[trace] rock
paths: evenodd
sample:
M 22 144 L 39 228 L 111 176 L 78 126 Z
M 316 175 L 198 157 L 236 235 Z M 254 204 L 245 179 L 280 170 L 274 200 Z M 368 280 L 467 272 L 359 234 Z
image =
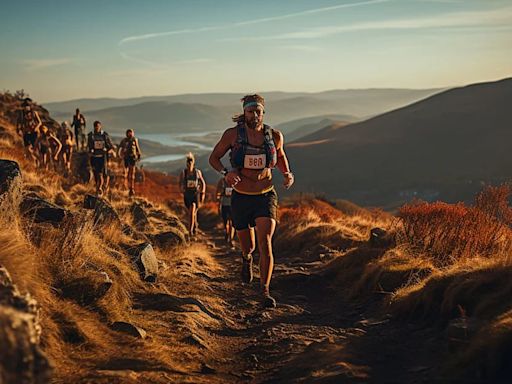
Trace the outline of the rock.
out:
M 21 180 L 21 172 L 18 163 L 14 161 L 9 160 L 5 160 L 1 159 L 0 162 L 0 195 L 1 195 L 10 190 L 13 185 Z
M 39 314 L 39 308 L 36 301 L 29 294 L 22 296 L 15 285 L 6 269 L 0 266 L 0 382 L 11 383 L 45 383 L 50 381 L 51 369 L 49 362 L 39 346 L 41 330 Z
M 148 235 L 153 243 L 160 248 L 165 249 L 176 246 L 185 244 L 186 242 L 185 236 L 180 230 L 171 229 L 171 230 L 164 232 L 159 233 L 155 235 Z
M 94 221 L 95 225 L 101 226 L 114 224 L 122 227 L 121 221 L 118 214 L 112 206 L 105 199 L 90 194 L 86 194 L 84 198 L 84 209 L 94 209 Z
M 104 296 L 109 291 L 113 284 L 112 281 L 106 272 L 91 271 L 86 276 L 75 279 L 61 288 L 63 297 L 72 299 L 84 307 L 95 303 Z
M 195 334 L 191 334 L 183 339 L 182 341 L 190 345 L 193 345 L 198 346 L 207 349 L 209 349 L 208 345 L 206 344 L 204 340 L 197 335 Z
M 20 204 L 20 211 L 24 216 L 32 218 L 35 223 L 49 223 L 53 225 L 59 225 L 67 216 L 71 215 L 71 212 L 57 205 L 43 199 L 34 193 L 30 193 L 24 196 Z
M 205 374 L 212 374 L 216 373 L 216 370 L 205 363 L 202 363 L 200 373 Z
M 133 220 L 133 224 L 138 231 L 142 231 L 143 232 L 149 230 L 151 226 L 148 217 L 146 213 L 140 204 L 136 203 L 133 203 L 130 210 L 131 211 Z
M 386 248 L 395 245 L 395 239 L 394 234 L 387 231 L 381 228 L 376 227 L 371 229 L 370 233 L 369 242 L 372 247 L 381 248 Z
M 132 336 L 142 339 L 145 339 L 147 336 L 147 332 L 143 329 L 128 322 L 121 321 L 117 321 L 113 323 L 112 322 L 111 329 L 118 332 L 120 332 L 125 333 Z
M 128 248 L 128 253 L 131 257 L 136 265 L 140 273 L 143 280 L 147 282 L 156 282 L 158 273 L 158 259 L 157 259 L 153 248 L 150 243 L 143 243 L 133 247 Z

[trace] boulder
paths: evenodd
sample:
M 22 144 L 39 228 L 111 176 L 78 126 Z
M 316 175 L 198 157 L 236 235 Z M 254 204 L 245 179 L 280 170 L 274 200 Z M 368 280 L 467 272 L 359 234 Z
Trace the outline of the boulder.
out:
M 141 205 L 137 203 L 133 203 L 130 210 L 132 215 L 133 223 L 134 227 L 139 231 L 143 232 L 149 230 L 151 226 L 147 215 L 145 211 Z
M 51 369 L 49 362 L 39 346 L 41 330 L 39 314 L 39 308 L 36 301 L 29 294 L 21 295 L 6 269 L 0 266 L 0 382 L 25 384 L 38 383 L 46 383 L 50 381 Z
M 162 249 L 166 249 L 180 245 L 185 244 L 186 240 L 184 233 L 176 229 L 171 229 L 171 230 L 152 235 L 148 235 L 153 243 L 157 246 Z
M 20 204 L 20 211 L 24 216 L 32 218 L 35 223 L 50 223 L 53 225 L 59 225 L 67 216 L 71 215 L 71 212 L 57 205 L 45 200 L 34 193 L 30 193 L 24 196 Z
M 127 248 L 128 253 L 137 267 L 140 273 L 143 280 L 149 282 L 156 282 L 157 277 L 158 273 L 158 260 L 151 244 L 146 242 L 135 246 Z
M 391 233 L 381 228 L 376 227 L 371 229 L 370 232 L 369 242 L 372 247 L 379 248 L 385 248 L 393 246 L 396 243 L 394 233 Z
M 21 180 L 21 172 L 18 163 L 14 161 L 9 160 L 5 160 L 1 159 L 0 162 L 0 195 L 1 195 L 10 190 L 10 189 L 16 182 Z
M 61 287 L 63 297 L 69 298 L 75 301 L 82 306 L 88 306 L 93 304 L 103 297 L 109 291 L 113 284 L 112 281 L 106 272 L 90 271 L 87 275 L 73 280 Z
M 84 198 L 84 209 L 94 209 L 94 224 L 101 226 L 114 224 L 122 227 L 121 221 L 118 214 L 114 208 L 105 199 L 90 194 L 86 194 Z
M 128 322 L 121 321 L 117 321 L 111 324 L 111 328 L 115 331 L 125 333 L 134 337 L 141 338 L 139 339 L 144 339 L 148 336 L 145 330 Z

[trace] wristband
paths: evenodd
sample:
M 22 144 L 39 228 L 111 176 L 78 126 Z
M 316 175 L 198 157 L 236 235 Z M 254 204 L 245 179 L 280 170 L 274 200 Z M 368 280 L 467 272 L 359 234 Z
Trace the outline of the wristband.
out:
M 226 176 L 228 172 L 227 168 L 225 168 L 219 172 L 224 176 Z

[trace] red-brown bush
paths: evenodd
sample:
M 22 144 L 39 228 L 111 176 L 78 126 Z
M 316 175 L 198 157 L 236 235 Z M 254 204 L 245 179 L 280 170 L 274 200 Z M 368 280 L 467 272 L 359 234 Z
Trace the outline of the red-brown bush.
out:
M 511 191 L 510 186 L 504 185 L 497 187 L 486 187 L 477 197 L 474 205 L 468 206 L 463 203 L 451 204 L 440 202 L 430 203 L 419 201 L 404 205 L 399 212 L 402 224 L 403 242 L 430 255 L 436 263 L 441 266 L 450 264 L 459 259 L 477 256 L 490 256 L 511 249 L 512 232 L 509 226 L 512 221 L 512 211 L 508 201 Z

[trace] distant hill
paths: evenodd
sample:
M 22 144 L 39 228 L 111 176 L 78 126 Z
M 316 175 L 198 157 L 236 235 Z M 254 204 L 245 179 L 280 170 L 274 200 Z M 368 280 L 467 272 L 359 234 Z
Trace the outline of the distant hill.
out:
M 326 115 L 317 115 L 299 119 L 295 119 L 287 122 L 276 125 L 275 128 L 280 130 L 283 134 L 288 135 L 292 132 L 303 127 L 307 125 L 314 124 L 327 120 L 332 122 L 333 121 L 339 121 L 354 122 L 359 120 L 359 118 L 354 116 L 349 115 L 333 114 Z M 287 135 L 286 140 L 290 141 Z M 326 127 L 329 124 L 325 124 Z
M 149 102 L 128 106 L 111 107 L 106 109 L 91 111 L 85 115 L 89 125 L 89 129 L 92 129 L 92 122 L 95 120 L 100 120 L 109 132 L 123 133 L 128 128 L 132 128 L 140 133 L 181 132 L 217 130 L 230 125 L 230 115 L 227 110 L 217 107 L 202 104 L 170 103 L 160 101 L 156 102 Z M 65 116 L 57 116 L 62 119 Z M 68 120 L 72 116 L 66 116 Z
M 383 205 L 394 204 L 416 197 L 429 200 L 440 199 L 450 201 L 470 199 L 483 183 L 491 182 L 496 183 L 509 180 L 512 175 L 512 159 L 510 155 L 512 142 L 512 111 L 509 104 L 512 99 L 512 79 L 476 84 L 449 90 L 410 105 L 364 121 L 341 127 L 331 125 L 319 131 L 301 138 L 304 145 L 293 145 L 287 150 L 297 181 L 295 190 L 327 193 L 328 196 L 346 198 L 361 204 Z
M 145 96 L 129 98 L 88 98 L 46 103 L 44 105 L 52 114 L 67 115 L 71 116 L 76 108 L 80 108 L 83 113 L 101 109 L 139 104 L 149 102 L 184 103 L 196 103 L 222 107 L 229 106 L 239 109 L 239 101 L 244 93 L 200 93 L 198 94 L 187 94 L 156 96 Z M 386 110 L 427 96 L 440 91 L 441 89 L 414 90 L 410 89 L 363 89 L 361 90 L 333 90 L 315 93 L 299 92 L 262 92 L 269 104 L 281 100 L 305 97 L 311 97 L 323 100 L 341 100 L 352 105 L 359 105 L 362 100 L 372 100 L 372 104 L 380 104 Z M 370 114 L 365 112 L 357 115 L 365 116 Z M 365 110 L 363 105 L 361 110 Z
M 286 142 L 291 143 L 298 140 L 302 140 L 303 137 L 307 136 L 324 129 L 329 126 L 334 126 L 338 127 L 345 126 L 351 123 L 344 121 L 335 120 L 328 118 L 322 120 L 315 123 L 306 124 L 294 130 L 286 135 Z
M 155 96 L 125 99 L 86 99 L 44 104 L 57 120 L 69 120 L 78 106 L 90 122 L 97 119 L 108 124 L 115 131 L 121 131 L 129 127 L 135 127 L 145 133 L 180 132 L 180 130 L 207 131 L 228 128 L 231 124 L 231 116 L 241 111 L 240 100 L 241 94 L 227 93 L 217 94 L 196 94 L 165 96 Z M 343 90 L 314 93 L 297 93 L 275 92 L 263 93 L 267 101 L 267 122 L 273 126 L 294 120 L 325 115 L 372 116 L 398 107 L 438 92 L 438 89 L 419 90 L 397 89 L 371 89 L 369 90 Z M 346 121 L 354 121 L 350 116 Z

